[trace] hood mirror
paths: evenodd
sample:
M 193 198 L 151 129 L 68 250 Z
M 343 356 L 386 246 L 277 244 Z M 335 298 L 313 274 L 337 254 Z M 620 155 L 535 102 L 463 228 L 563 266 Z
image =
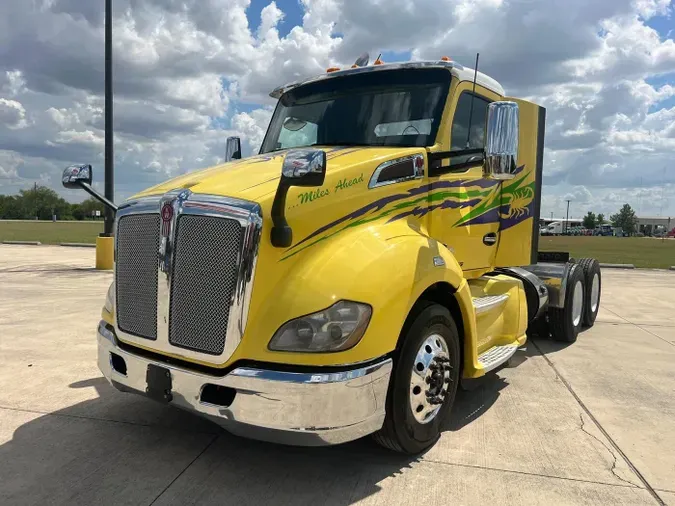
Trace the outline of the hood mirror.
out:
M 273 224 L 271 231 L 271 242 L 274 247 L 289 247 L 292 243 L 292 230 L 285 217 L 286 198 L 289 188 L 294 186 L 301 187 L 314 187 L 323 185 L 326 173 L 326 154 L 323 150 L 307 149 L 294 149 L 287 152 L 283 161 L 281 178 L 273 201 L 271 213 Z
M 282 166 L 282 181 L 286 181 L 289 186 L 321 186 L 324 181 L 326 170 L 326 154 L 323 150 L 301 149 L 291 150 L 285 156 Z
M 513 179 L 517 166 L 519 129 L 519 111 L 517 103 L 509 101 L 498 101 L 489 104 L 488 109 L 487 125 L 483 174 L 486 178 L 501 180 Z
M 239 137 L 234 136 L 232 137 L 228 137 L 226 143 L 226 148 L 225 161 L 228 162 L 233 160 L 242 158 L 241 153 L 241 141 Z

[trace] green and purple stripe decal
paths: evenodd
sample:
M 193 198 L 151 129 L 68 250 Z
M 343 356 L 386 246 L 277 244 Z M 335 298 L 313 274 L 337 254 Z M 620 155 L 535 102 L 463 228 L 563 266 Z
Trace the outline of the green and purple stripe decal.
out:
M 483 179 L 444 181 L 439 181 L 422 185 L 400 193 L 389 195 L 360 208 L 319 228 L 286 250 L 283 260 L 346 230 L 388 217 L 387 223 L 410 217 L 422 217 L 435 210 L 473 208 L 451 226 L 455 227 L 479 224 L 500 223 L 500 230 L 505 230 L 514 226 L 531 217 L 534 207 L 534 182 L 524 184 L 529 174 L 523 174 L 524 165 L 517 168 L 514 180 L 507 182 Z

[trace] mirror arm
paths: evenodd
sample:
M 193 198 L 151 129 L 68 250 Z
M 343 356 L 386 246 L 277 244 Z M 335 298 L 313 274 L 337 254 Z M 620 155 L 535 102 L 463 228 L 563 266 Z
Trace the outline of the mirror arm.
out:
M 98 200 L 115 213 L 117 212 L 118 206 L 104 197 L 104 196 L 97 192 L 90 184 L 83 182 L 78 182 L 79 186 L 92 196 Z
M 271 213 L 273 224 L 270 237 L 272 245 L 279 248 L 285 248 L 290 246 L 292 242 L 292 230 L 287 221 L 284 212 L 287 194 L 290 187 L 282 178 L 274 198 Z

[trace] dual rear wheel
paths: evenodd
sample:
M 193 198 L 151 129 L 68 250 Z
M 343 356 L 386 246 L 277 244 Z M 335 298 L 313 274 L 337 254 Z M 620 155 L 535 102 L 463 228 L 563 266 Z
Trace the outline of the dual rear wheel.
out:
M 549 308 L 548 315 L 550 334 L 556 340 L 566 342 L 575 342 L 582 327 L 592 327 L 595 321 L 599 310 L 601 287 L 601 273 L 599 263 L 594 258 L 581 258 L 571 269 L 566 280 L 564 307 L 560 308 Z

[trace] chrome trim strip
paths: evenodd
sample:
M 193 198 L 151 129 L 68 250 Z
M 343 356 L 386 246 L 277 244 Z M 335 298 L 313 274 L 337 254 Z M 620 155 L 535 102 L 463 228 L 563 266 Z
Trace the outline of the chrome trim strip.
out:
M 348 381 L 354 379 L 362 377 L 373 373 L 392 362 L 391 358 L 384 361 L 357 369 L 348 371 L 328 373 L 300 373 L 269 370 L 250 368 L 237 368 L 230 373 L 231 376 L 256 378 L 261 380 L 300 384 L 324 384 Z
M 397 158 L 384 162 L 377 167 L 371 177 L 368 186 L 369 189 L 385 186 L 411 180 L 420 179 L 424 176 L 424 157 L 420 154 L 416 154 Z M 407 161 L 411 159 L 413 168 L 414 174 L 412 175 L 395 179 L 378 182 L 378 179 L 382 171 L 390 166 L 398 163 Z M 415 161 L 417 158 L 421 158 L 423 162 L 421 168 L 418 168 Z
M 160 228 L 158 232 L 160 238 L 159 242 L 157 280 L 158 285 L 157 294 L 157 337 L 169 343 L 169 325 L 171 282 L 173 267 L 173 256 L 175 245 L 177 222 L 178 218 L 182 212 L 185 201 L 191 196 L 192 192 L 187 189 L 169 192 L 162 196 L 159 202 L 158 211 L 160 215 Z M 163 214 L 165 206 L 171 206 L 171 219 L 165 222 Z

